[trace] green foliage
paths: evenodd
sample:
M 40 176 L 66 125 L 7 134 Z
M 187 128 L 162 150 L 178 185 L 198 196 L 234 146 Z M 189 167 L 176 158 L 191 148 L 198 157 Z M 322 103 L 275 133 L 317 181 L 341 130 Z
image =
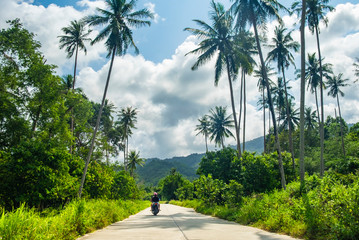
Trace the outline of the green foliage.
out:
M 272 190 L 281 186 L 280 179 L 280 174 L 278 164 L 278 156 L 276 153 L 260 155 L 257 155 L 253 153 L 244 152 L 240 161 L 238 161 L 236 151 L 231 148 L 226 148 L 216 152 L 208 152 L 201 160 L 197 173 L 200 174 L 206 175 L 210 174 L 214 179 L 218 179 L 228 184 L 230 180 L 234 180 L 243 185 L 244 193 L 248 195 L 254 192 L 263 192 Z M 295 178 L 291 163 L 291 158 L 289 153 L 283 152 L 282 155 L 284 168 L 287 182 L 294 180 Z
M 235 221 L 242 224 L 254 226 L 271 231 L 285 233 L 295 237 L 307 239 L 346 239 L 351 240 L 358 239 L 359 235 L 359 208 L 357 207 L 359 203 L 359 178 L 357 174 L 342 175 L 334 174 L 328 174 L 322 179 L 315 175 L 306 178 L 305 186 L 301 186 L 300 182 L 293 182 L 288 185 L 286 190 L 276 190 L 267 194 L 257 194 L 252 196 L 244 197 L 241 203 L 235 207 L 232 205 L 227 205 L 219 206 L 215 204 L 208 204 L 204 199 L 198 200 L 188 200 L 181 202 L 171 201 L 171 203 L 193 208 L 197 211 L 226 219 Z
M 122 171 L 116 173 L 114 177 L 114 182 L 112 185 L 112 198 L 115 199 L 124 199 L 122 200 L 131 199 L 138 199 L 142 196 L 140 196 L 140 191 L 137 186 L 135 180 L 130 176 L 128 172 Z
M 164 199 L 169 200 L 178 200 L 178 195 L 177 197 L 176 192 L 179 188 L 183 187 L 188 184 L 188 180 L 183 177 L 180 173 L 175 170 L 177 169 L 171 169 L 170 174 L 161 180 L 159 184 L 160 190 L 161 188 L 160 194 Z
M 79 159 L 73 158 L 67 151 L 55 148 L 53 148 L 50 144 L 36 141 L 25 141 L 10 150 L 11 154 L 2 154 L 0 157 L 0 182 L 3 182 L 0 186 L 0 196 L 6 208 L 18 207 L 20 203 L 26 203 L 32 206 L 36 206 L 42 208 L 52 205 L 57 206 L 76 196 L 78 180 L 74 174 L 74 165 L 81 166 Z
M 110 224 L 124 219 L 131 215 L 136 213 L 148 207 L 148 202 L 143 201 L 101 200 L 82 200 L 80 201 L 74 201 L 70 203 L 62 210 L 55 210 L 45 213 L 41 213 L 32 208 L 30 209 L 23 204 L 16 210 L 7 213 L 3 212 L 0 216 L 0 238 L 4 239 L 70 239 L 76 239 L 81 235 L 85 234 L 104 227 Z

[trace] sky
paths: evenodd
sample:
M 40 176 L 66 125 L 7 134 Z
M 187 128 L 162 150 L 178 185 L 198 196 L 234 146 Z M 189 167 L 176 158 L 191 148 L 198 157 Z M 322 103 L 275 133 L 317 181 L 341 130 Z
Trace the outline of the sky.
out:
M 220 80 L 218 87 L 214 87 L 214 60 L 194 71 L 190 70 L 198 56 L 185 54 L 196 48 L 198 40 L 182 29 L 189 27 L 197 27 L 192 19 L 204 20 L 209 23 L 208 14 L 210 7 L 210 0 L 138 0 L 136 9 L 147 8 L 151 10 L 155 17 L 150 26 L 134 30 L 134 39 L 140 51 L 139 55 L 128 54 L 115 59 L 107 99 L 116 106 L 117 112 L 123 107 L 131 106 L 138 109 L 137 127 L 129 141 L 129 149 L 140 151 L 140 156 L 144 158 L 158 157 L 163 158 L 188 155 L 192 153 L 203 153 L 205 149 L 204 137 L 198 134 L 195 130 L 199 118 L 208 113 L 210 109 L 216 106 L 228 106 L 227 111 L 231 113 L 228 81 L 224 75 Z M 59 40 L 57 36 L 62 35 L 61 28 L 68 26 L 70 22 L 91 14 L 96 14 L 96 7 L 106 8 L 104 2 L 99 0 L 0 0 L 0 28 L 7 28 L 6 20 L 19 18 L 26 28 L 35 34 L 35 38 L 42 43 L 41 49 L 48 63 L 57 65 L 56 73 L 61 76 L 73 73 L 74 59 L 67 59 L 65 51 L 59 49 Z M 328 27 L 320 26 L 321 48 L 324 62 L 333 64 L 334 74 L 343 73 L 344 77 L 349 79 L 351 85 L 343 89 L 345 96 L 340 98 L 342 115 L 349 124 L 359 122 L 359 82 L 353 83 L 355 79 L 352 65 L 355 58 L 359 56 L 359 0 L 331 0 L 330 5 L 335 7 L 335 11 L 327 14 L 329 21 Z M 93 46 L 87 45 L 87 55 L 81 52 L 78 60 L 77 87 L 81 87 L 91 100 L 101 102 L 110 60 L 106 58 L 107 53 L 103 44 L 99 43 Z M 263 135 L 262 111 L 256 106 L 260 95 L 257 89 L 257 79 L 250 75 L 247 79 L 247 119 L 246 141 Z M 295 98 L 296 106 L 299 109 L 299 82 L 294 76 L 294 67 L 288 69 L 290 92 Z M 290 16 L 283 14 L 285 26 L 293 31 L 292 36 L 299 43 L 298 19 L 296 15 Z M 324 105 L 325 115 L 334 116 L 337 106 L 335 98 L 327 96 L 325 91 Z M 308 54 L 316 51 L 316 39 L 306 30 L 306 46 Z M 271 20 L 267 26 L 268 41 L 272 38 L 277 21 Z M 308 92 L 306 96 L 306 105 L 315 108 L 314 97 Z M 239 107 L 239 82 L 234 81 L 235 101 Z M 292 4 L 292 0 L 279 1 L 288 8 Z M 221 0 L 227 9 L 231 5 L 231 0 Z M 96 27 L 89 37 L 94 38 L 99 31 Z M 225 144 L 235 144 L 235 139 L 227 139 Z M 294 53 L 298 68 L 300 54 Z M 209 149 L 214 151 L 215 145 L 211 143 Z M 268 49 L 264 49 L 264 54 L 268 53 Z M 115 160 L 121 160 L 121 154 Z

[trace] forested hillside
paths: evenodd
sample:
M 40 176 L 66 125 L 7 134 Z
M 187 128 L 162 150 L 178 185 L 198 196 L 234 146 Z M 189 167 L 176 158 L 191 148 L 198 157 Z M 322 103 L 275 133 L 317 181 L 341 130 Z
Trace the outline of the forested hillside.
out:
M 196 173 L 198 167 L 201 160 L 204 154 L 193 154 L 183 157 L 176 157 L 164 159 L 153 158 L 147 159 L 146 163 L 143 167 L 137 168 L 136 172 L 138 175 L 138 182 L 146 185 L 155 186 L 158 184 L 159 180 L 163 178 L 168 175 L 171 169 L 174 168 L 185 177 L 191 181 L 199 177 Z M 247 151 L 261 153 L 263 150 L 263 137 L 259 137 L 245 143 L 246 149 Z

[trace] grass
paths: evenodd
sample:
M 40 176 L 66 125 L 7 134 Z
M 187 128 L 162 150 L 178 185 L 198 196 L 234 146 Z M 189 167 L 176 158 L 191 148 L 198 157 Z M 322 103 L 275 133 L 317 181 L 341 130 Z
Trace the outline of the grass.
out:
M 147 201 L 133 201 L 111 200 L 80 200 L 71 202 L 63 210 L 47 210 L 47 212 L 38 212 L 34 209 L 27 208 L 24 204 L 14 211 L 6 213 L 3 210 L 0 219 L 0 239 L 5 240 L 30 239 L 28 240 L 47 239 L 75 239 L 80 236 L 104 227 L 113 223 L 124 219 L 150 206 Z
M 297 238 L 322 240 L 326 239 L 355 240 L 359 239 L 359 179 L 358 175 L 353 175 L 348 177 L 339 176 L 328 176 L 321 179 L 314 176 L 307 179 L 306 191 L 301 191 L 300 182 L 294 182 L 288 185 L 286 190 L 276 190 L 270 193 L 264 194 L 259 194 L 243 198 L 243 202 L 240 207 L 219 206 L 213 205 L 209 206 L 200 200 L 172 201 L 169 203 L 193 208 L 198 212 L 218 217 L 224 219 L 274 232 L 286 234 Z

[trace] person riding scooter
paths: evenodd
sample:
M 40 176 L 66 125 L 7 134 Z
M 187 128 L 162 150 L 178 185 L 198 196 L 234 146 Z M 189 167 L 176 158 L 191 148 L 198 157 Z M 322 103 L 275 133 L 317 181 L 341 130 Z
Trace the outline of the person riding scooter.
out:
M 155 191 L 153 195 L 151 198 L 151 203 L 152 201 L 151 208 L 152 210 L 153 203 L 158 203 L 158 208 L 160 211 L 160 203 L 159 205 L 160 198 L 159 198 L 157 193 Z

